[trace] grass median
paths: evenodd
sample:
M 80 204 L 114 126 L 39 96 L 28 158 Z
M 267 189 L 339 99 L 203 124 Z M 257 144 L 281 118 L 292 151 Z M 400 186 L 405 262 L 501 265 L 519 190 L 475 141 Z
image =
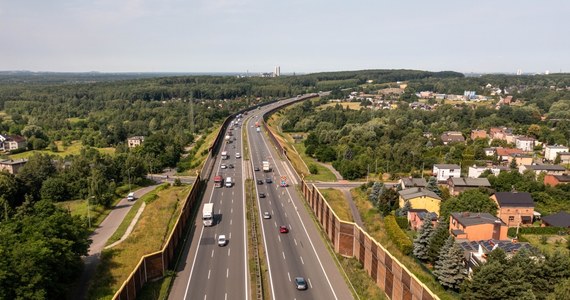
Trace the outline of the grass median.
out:
M 245 183 L 247 204 L 248 202 L 246 216 L 248 224 L 248 260 L 251 290 L 254 300 L 259 292 L 264 300 L 269 298 L 269 285 L 267 273 L 269 272 L 266 264 L 265 251 L 261 230 L 261 226 L 258 211 L 259 211 L 257 201 L 254 184 L 252 179 L 247 179 Z M 262 287 L 260 291 L 258 290 L 256 272 L 258 262 L 259 264 Z M 255 234 L 252 230 L 252 225 L 255 224 L 256 230 Z M 255 250 L 258 253 L 259 261 L 256 260 L 255 255 Z M 255 245 L 254 233 L 257 239 L 257 243 Z
M 162 248 L 173 226 L 173 221 L 179 216 L 183 203 L 186 199 L 191 188 L 190 186 L 174 187 L 159 188 L 140 199 L 147 198 L 146 207 L 134 229 L 127 239 L 113 248 L 104 250 L 101 255 L 101 261 L 89 292 L 88 299 L 111 299 L 115 293 L 131 273 L 144 255 L 158 251 Z

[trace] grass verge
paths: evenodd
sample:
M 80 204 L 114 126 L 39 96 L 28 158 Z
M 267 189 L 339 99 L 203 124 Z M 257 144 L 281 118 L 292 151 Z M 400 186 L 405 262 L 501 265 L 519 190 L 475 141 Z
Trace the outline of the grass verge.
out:
M 350 278 L 354 288 L 356 291 L 360 299 L 388 299 L 385 294 L 376 284 L 364 269 L 361 263 L 357 259 L 353 258 L 349 258 L 336 254 L 338 260 L 345 271 L 348 278 Z
M 265 250 L 261 233 L 261 227 L 260 220 L 258 216 L 258 209 L 254 184 L 252 179 L 246 179 L 245 186 L 246 190 L 247 208 L 246 217 L 248 224 L 248 260 L 250 279 L 250 286 L 252 293 L 254 299 L 259 293 L 262 299 L 268 299 L 269 295 L 269 287 L 268 276 L 266 276 L 268 270 L 265 257 Z M 257 279 L 256 270 L 259 265 L 262 286 L 260 291 L 257 283 Z M 255 233 L 252 231 L 254 223 L 256 229 Z M 255 256 L 257 250 L 258 260 Z M 256 244 L 256 248 L 252 246 Z
M 172 228 L 172 220 L 179 216 L 182 205 L 186 198 L 190 190 L 190 186 L 184 186 L 180 187 L 168 187 L 162 190 L 158 188 L 154 191 L 148 194 L 152 200 L 147 200 L 146 207 L 133 231 L 125 241 L 111 249 L 102 250 L 101 261 L 88 294 L 88 299 L 111 299 L 114 294 L 127 278 L 144 255 L 158 251 L 161 249 Z M 149 195 L 156 194 L 155 198 Z
M 137 299 L 142 300 L 164 300 L 168 298 L 169 287 L 172 282 L 175 278 L 175 272 L 167 271 L 166 276 L 156 281 L 148 282 L 144 285 L 142 289 L 137 293 Z
M 424 266 L 419 264 L 415 259 L 400 252 L 386 234 L 383 221 L 377 209 L 368 201 L 366 193 L 359 188 L 355 188 L 351 190 L 352 196 L 362 218 L 366 231 L 378 242 L 385 248 L 401 263 L 432 291 L 435 294 L 443 300 L 457 299 L 457 295 L 454 294 L 447 291 L 438 283 L 433 275 L 426 270 Z
M 353 216 L 348 203 L 343 194 L 341 190 L 330 188 L 325 189 L 321 189 L 319 190 L 327 200 L 330 206 L 338 217 L 342 220 L 350 222 L 354 222 Z

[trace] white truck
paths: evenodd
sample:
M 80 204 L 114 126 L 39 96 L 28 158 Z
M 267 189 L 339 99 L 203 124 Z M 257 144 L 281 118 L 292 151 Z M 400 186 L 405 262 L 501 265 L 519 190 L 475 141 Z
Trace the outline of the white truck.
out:
M 262 170 L 265 172 L 270 172 L 271 170 L 270 165 L 268 161 L 262 161 Z
M 231 143 L 231 136 L 230 135 L 226 135 L 225 138 L 226 143 Z
M 229 158 L 227 151 L 223 151 L 222 150 L 221 155 L 222 160 L 225 160 Z
M 213 208 L 214 204 L 212 203 L 205 203 L 203 209 L 203 220 L 204 226 L 213 226 L 214 214 L 214 210 L 213 212 L 214 206 Z

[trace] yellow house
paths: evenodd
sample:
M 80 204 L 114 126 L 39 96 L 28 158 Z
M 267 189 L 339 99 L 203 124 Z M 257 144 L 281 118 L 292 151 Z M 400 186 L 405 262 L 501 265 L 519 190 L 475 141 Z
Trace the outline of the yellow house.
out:
M 436 212 L 439 216 L 440 205 L 442 199 L 438 195 L 431 191 L 421 188 L 415 187 L 413 188 L 405 189 L 398 192 L 399 194 L 399 203 L 400 207 L 404 207 L 406 201 L 409 201 L 412 209 L 424 209 L 430 212 Z

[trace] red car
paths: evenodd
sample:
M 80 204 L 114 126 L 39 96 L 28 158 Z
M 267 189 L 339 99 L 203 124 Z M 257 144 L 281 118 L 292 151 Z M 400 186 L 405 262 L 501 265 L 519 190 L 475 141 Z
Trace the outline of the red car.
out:
M 285 226 L 280 226 L 279 231 L 281 233 L 288 233 L 289 231 L 287 227 Z

